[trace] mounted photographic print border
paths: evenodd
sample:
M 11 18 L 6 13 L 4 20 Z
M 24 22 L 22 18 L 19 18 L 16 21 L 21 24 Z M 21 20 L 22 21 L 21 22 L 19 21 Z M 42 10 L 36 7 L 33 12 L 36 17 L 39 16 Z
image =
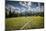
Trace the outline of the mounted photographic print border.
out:
M 39 30 L 44 31 L 45 29 L 46 28 L 42 29 L 32 29 L 32 30 L 33 31 L 35 30 L 36 31 L 41 31 Z M 31 30 L 23 30 L 24 31 L 31 31 Z M 41 0 L 37 1 L 36 2 L 41 2 L 39 1 Z M 18 31 L 22 31 L 22 30 L 18 30 Z M 45 1 L 40 1 L 43 2 Z M 32 1 L 34 2 L 36 1 Z M 19 1 L 20 1 L 21 0 L 19 0 Z M 44 7 L 45 7 L 45 6 L 44 5 Z M 3 16 L 3 18 L 4 18 L 4 17 Z

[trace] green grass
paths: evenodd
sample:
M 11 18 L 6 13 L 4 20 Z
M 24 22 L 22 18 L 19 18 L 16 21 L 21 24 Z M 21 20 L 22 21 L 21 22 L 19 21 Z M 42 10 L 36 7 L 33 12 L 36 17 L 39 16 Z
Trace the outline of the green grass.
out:
M 6 21 L 5 21 L 6 23 L 5 24 L 6 24 L 6 28 L 7 30 L 16 30 L 16 29 L 18 30 L 19 29 L 25 25 L 27 22 L 29 22 L 23 29 L 35 29 L 35 28 L 43 28 L 44 27 L 44 18 L 39 16 L 16 17 L 16 18 L 7 18 Z M 29 22 L 30 21 L 30 22 Z

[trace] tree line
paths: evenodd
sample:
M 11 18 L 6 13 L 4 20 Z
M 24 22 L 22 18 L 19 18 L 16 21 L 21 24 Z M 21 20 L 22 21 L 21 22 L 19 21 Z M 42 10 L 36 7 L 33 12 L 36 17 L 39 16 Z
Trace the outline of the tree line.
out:
M 30 11 L 31 12 L 27 12 L 25 11 L 26 12 L 16 13 L 15 10 L 12 12 L 11 11 L 11 7 L 10 9 L 10 10 L 9 10 L 5 8 L 5 17 L 7 18 L 16 17 L 27 16 L 44 16 L 44 12 L 41 12 L 33 13 Z

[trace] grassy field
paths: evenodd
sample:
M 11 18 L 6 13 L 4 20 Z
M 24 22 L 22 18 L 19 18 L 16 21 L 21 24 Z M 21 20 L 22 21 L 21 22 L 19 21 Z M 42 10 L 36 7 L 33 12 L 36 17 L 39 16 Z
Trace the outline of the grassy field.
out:
M 9 30 L 15 30 L 18 29 L 16 30 L 23 29 L 35 29 L 39 28 L 37 29 L 45 27 L 44 26 L 44 21 L 43 17 L 37 16 L 29 16 L 27 17 L 21 17 L 11 18 L 7 18 L 5 22 L 7 23 L 5 23 L 6 25 L 6 29 Z

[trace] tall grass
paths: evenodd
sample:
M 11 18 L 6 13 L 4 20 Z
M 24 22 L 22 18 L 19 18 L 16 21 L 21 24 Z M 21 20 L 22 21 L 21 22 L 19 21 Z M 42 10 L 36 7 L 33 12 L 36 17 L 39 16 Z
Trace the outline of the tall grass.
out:
M 5 24 L 6 24 L 6 30 L 19 30 L 20 28 L 23 27 L 28 21 L 29 23 L 23 29 L 37 29 L 37 28 L 43 28 L 44 27 L 44 18 L 39 16 L 17 17 L 16 18 L 8 18 L 5 20 L 6 23 Z M 29 22 L 30 21 L 30 22 Z

